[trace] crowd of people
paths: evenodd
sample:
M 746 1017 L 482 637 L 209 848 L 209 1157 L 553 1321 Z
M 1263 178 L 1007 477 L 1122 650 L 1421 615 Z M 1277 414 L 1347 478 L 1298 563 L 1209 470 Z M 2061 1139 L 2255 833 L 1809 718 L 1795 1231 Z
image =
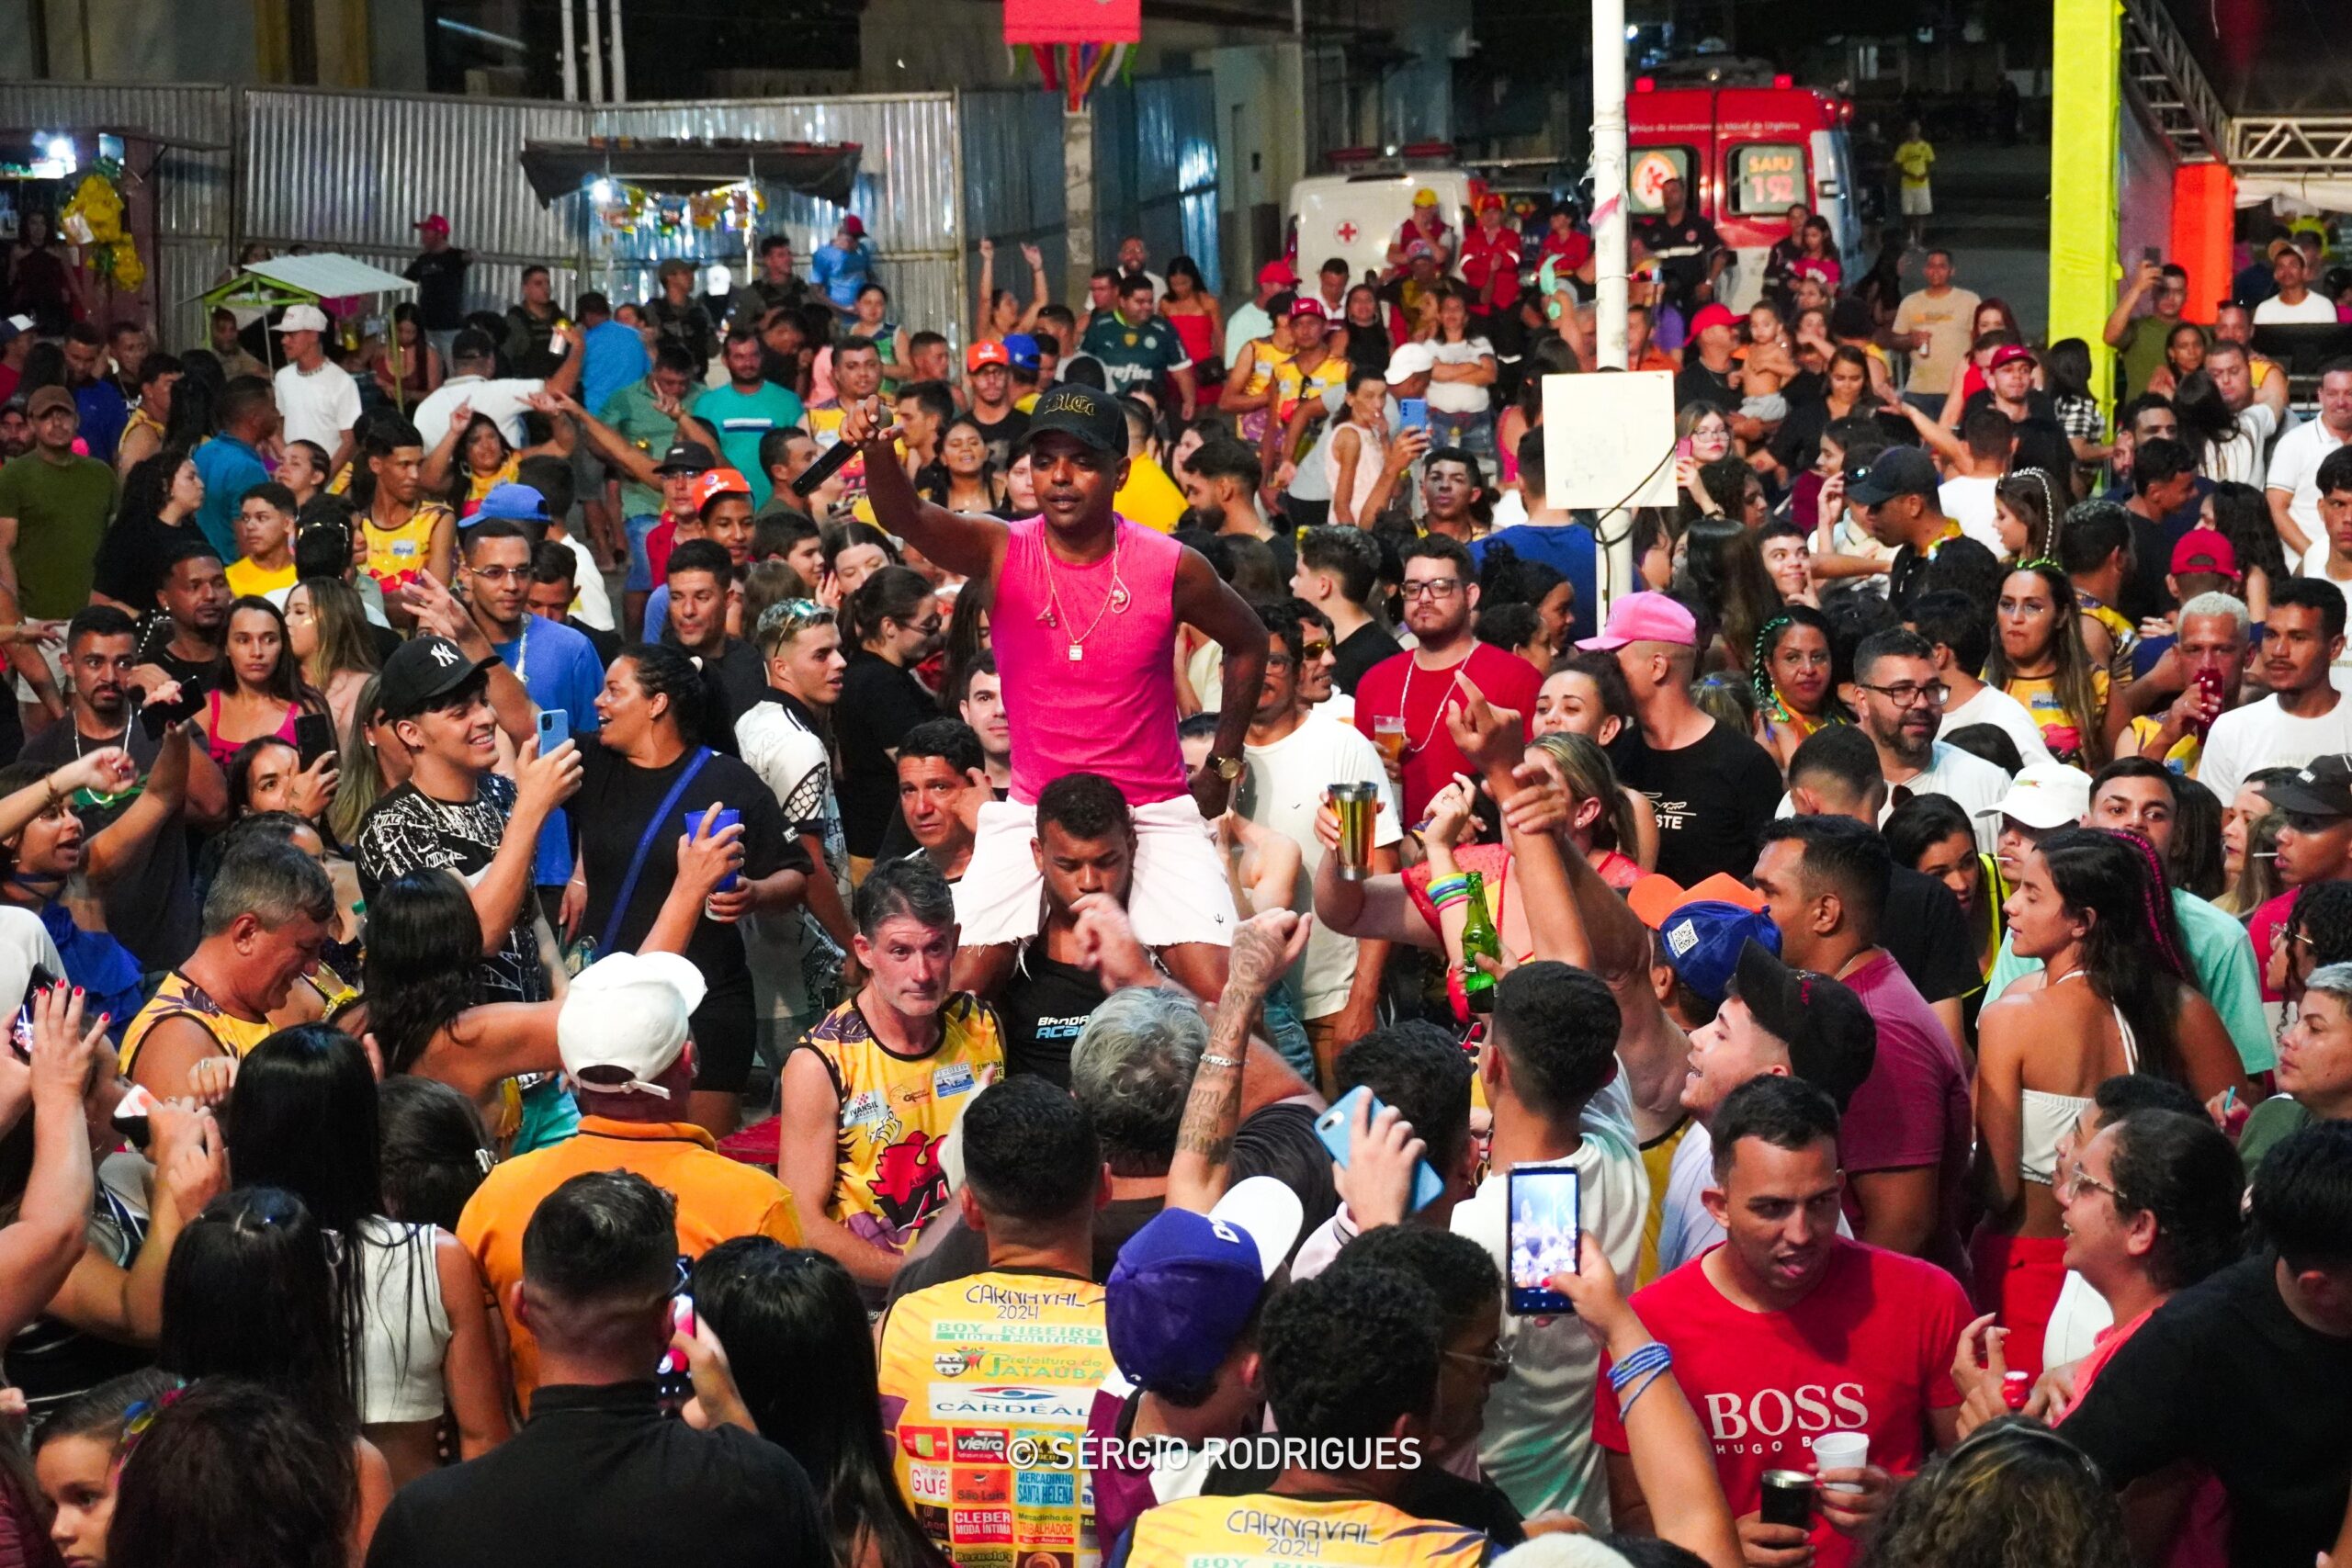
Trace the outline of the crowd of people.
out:
M 2251 351 L 2255 275 L 2208 331 L 2173 268 L 2135 277 L 2109 323 L 2127 396 L 2109 422 L 2081 341 L 2037 344 L 1942 252 L 1894 243 L 1857 278 L 1800 208 L 1750 309 L 1730 310 L 1731 256 L 1671 180 L 1634 236 L 1631 367 L 1674 377 L 1676 505 L 1602 520 L 1549 504 L 1542 378 L 1594 369 L 1593 246 L 1575 215 L 1416 203 L 1375 272 L 1278 257 L 1228 311 L 1194 262 L 1127 240 L 1077 308 L 999 288 L 987 243 L 974 322 L 900 321 L 855 216 L 804 259 L 781 233 L 724 298 L 677 261 L 643 301 L 556 298 L 546 268 L 490 311 L 437 216 L 382 336 L 300 303 L 166 353 L 141 321 L 62 317 L 0 326 L 0 645 L 18 689 L 0 709 L 0 998 L 22 1003 L 0 1070 L 0 1559 L 95 1568 L 786 1562 L 831 1568 L 1142 1568 L 1288 1557 L 1392 1568 L 1484 1563 L 2290 1568 L 2352 1548 L 2352 362 L 2297 422 L 2285 370 Z M 2309 257 L 2287 243 L 2267 300 L 2303 299 Z M 1626 530 L 1637 581 L 1611 583 L 1604 529 Z

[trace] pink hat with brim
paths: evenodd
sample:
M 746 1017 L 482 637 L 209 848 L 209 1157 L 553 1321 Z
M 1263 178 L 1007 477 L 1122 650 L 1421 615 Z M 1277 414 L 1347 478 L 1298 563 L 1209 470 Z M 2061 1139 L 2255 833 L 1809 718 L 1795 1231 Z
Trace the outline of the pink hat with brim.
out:
M 1644 592 L 1624 596 L 1613 604 L 1602 634 L 1576 643 L 1578 649 L 1596 651 L 1611 651 L 1634 642 L 1652 641 L 1695 647 L 1697 625 L 1691 611 L 1664 592 Z

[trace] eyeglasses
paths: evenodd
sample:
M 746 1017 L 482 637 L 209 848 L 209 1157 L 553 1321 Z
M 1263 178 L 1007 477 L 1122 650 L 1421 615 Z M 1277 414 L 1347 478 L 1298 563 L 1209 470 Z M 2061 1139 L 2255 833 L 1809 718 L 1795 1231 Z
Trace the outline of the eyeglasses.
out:
M 529 567 L 492 566 L 484 568 L 469 567 L 465 569 L 469 576 L 494 584 L 526 581 L 529 574 Z
M 944 624 L 943 616 L 935 613 L 922 623 L 903 623 L 910 629 L 917 631 L 926 636 L 935 635 L 941 630 Z
M 1939 708 L 1945 705 L 1951 694 L 1951 688 L 1941 681 L 1923 684 L 1904 682 L 1894 685 L 1877 685 L 1865 682 L 1857 682 L 1862 689 L 1882 694 L 1899 708 L 1910 708 L 1924 700 L 1931 705 Z
M 1513 1362 L 1511 1345 L 1498 1340 L 1484 1353 L 1447 1350 L 1442 1351 L 1442 1357 L 1464 1362 L 1478 1369 L 1491 1378 L 1499 1379 L 1508 1373 Z
M 2070 1201 L 2079 1199 L 2083 1190 L 2086 1188 L 2104 1192 L 2120 1209 L 2128 1207 L 2120 1190 L 2115 1187 L 2090 1176 L 2078 1161 L 2073 1168 L 2060 1195 L 2064 1200 Z
M 1461 591 L 1465 585 L 1461 580 L 1453 578 L 1416 581 L 1408 581 L 1402 584 L 1401 593 L 1408 601 L 1423 598 L 1442 599 L 1451 597 Z

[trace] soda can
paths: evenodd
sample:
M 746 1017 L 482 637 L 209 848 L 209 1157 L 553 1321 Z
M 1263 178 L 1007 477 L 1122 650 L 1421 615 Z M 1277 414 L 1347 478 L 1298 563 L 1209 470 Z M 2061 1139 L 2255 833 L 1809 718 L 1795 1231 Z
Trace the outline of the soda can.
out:
M 1329 791 L 1339 823 L 1339 870 L 1343 880 L 1362 881 L 1370 874 L 1374 821 L 1381 799 L 1377 784 L 1352 782 L 1331 784 Z
M 1808 1472 L 1787 1470 L 1766 1471 L 1761 1481 L 1760 1522 L 1808 1529 L 1812 1523 L 1816 1483 Z

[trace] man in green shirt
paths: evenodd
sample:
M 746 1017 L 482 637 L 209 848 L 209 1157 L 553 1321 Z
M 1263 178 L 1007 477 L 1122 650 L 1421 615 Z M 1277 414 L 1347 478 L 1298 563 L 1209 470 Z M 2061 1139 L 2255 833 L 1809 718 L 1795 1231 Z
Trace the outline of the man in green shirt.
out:
M 2297 1018 L 2280 1042 L 2275 1082 L 2278 1092 L 2255 1108 L 2240 1133 L 2239 1152 L 2249 1177 L 2271 1148 L 2314 1121 L 2352 1119 L 2352 964 L 2333 964 L 2315 970 L 2306 981 Z
M 2183 888 L 2170 892 L 2176 920 L 2190 968 L 2190 982 L 2207 998 L 2223 1022 L 2249 1076 L 2269 1071 L 2278 1059 L 2261 1001 L 2258 969 L 2245 928 L 2232 916 Z M 2170 772 L 2150 759 L 2120 758 L 2100 771 L 2092 783 L 2089 806 L 2080 826 L 2136 832 L 2150 841 L 2160 858 L 2167 852 L 2177 807 Z M 1997 998 L 2013 979 L 2042 967 L 2039 960 L 2017 957 L 2006 931 L 1984 994 Z
M 2150 379 L 2165 360 L 2165 349 L 2174 328 L 2180 324 L 2188 292 L 2188 275 L 2185 267 L 2143 260 L 2102 332 L 2105 342 L 2118 350 L 2122 383 L 2118 395 L 2118 403 L 2145 392 Z M 2140 317 L 2136 311 L 2143 299 L 2152 301 L 2152 314 Z
M 804 423 L 803 404 L 795 393 L 763 378 L 763 345 L 756 331 L 740 326 L 729 331 L 721 355 L 729 378 L 726 385 L 703 390 L 694 405 L 695 415 L 717 434 L 724 464 L 742 473 L 751 483 L 755 508 L 766 505 L 774 488 L 760 457 L 763 439 L 771 431 L 798 427 Z
M 644 379 L 621 388 L 595 412 L 599 420 L 642 454 L 662 455 L 679 439 L 678 415 L 695 408 L 704 389 L 695 384 L 693 358 L 684 349 L 666 342 L 655 354 L 652 368 Z M 663 507 L 661 491 L 624 476 L 621 491 L 623 515 L 633 522 L 639 517 L 658 518 Z
M 12 549 L 23 615 L 45 619 L 66 620 L 88 604 L 98 547 L 113 507 L 117 481 L 110 465 L 72 451 L 80 419 L 73 394 L 60 386 L 33 392 L 27 408 L 34 437 L 33 450 L 0 468 L 0 542 Z
M 1128 274 L 1119 279 L 1116 312 L 1093 321 L 1081 339 L 1080 352 L 1100 360 L 1114 395 L 1139 389 L 1156 392 L 1159 378 L 1166 374 L 1176 386 L 1179 417 L 1186 423 L 1194 418 L 1197 385 L 1191 360 L 1171 324 L 1156 311 L 1153 285 L 1144 274 Z

